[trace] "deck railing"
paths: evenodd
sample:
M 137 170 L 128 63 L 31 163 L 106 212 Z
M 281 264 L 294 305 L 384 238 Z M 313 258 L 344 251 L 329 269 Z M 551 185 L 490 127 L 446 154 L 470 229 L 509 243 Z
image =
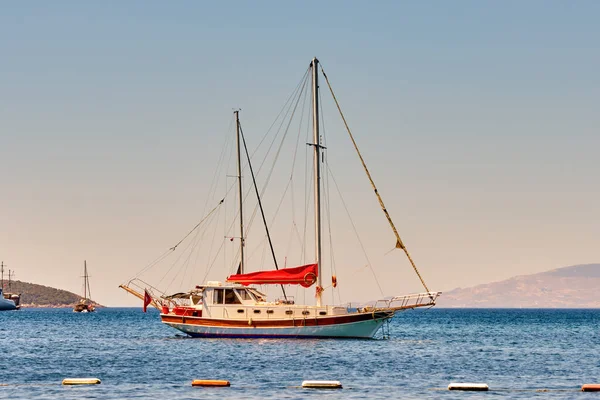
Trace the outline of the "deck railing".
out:
M 378 310 L 389 310 L 398 311 L 407 309 L 411 309 L 419 307 L 430 307 L 435 305 L 436 298 L 440 296 L 442 292 L 423 292 L 425 293 L 412 294 L 400 296 L 396 296 L 389 299 L 377 300 L 372 308 Z

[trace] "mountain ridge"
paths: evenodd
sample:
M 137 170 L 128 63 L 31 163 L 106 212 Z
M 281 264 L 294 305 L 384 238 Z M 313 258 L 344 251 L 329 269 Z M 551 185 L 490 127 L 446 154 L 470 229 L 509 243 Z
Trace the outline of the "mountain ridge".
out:
M 20 281 L 16 280 L 11 282 L 10 289 L 6 281 L 4 291 L 21 295 L 21 299 L 20 303 L 22 308 L 46 307 L 51 308 L 67 308 L 72 307 L 79 302 L 81 296 L 77 294 L 64 290 L 38 284 Z
M 437 303 L 438 307 L 459 308 L 600 308 L 600 263 L 582 264 L 558 268 L 539 273 L 526 275 L 519 275 L 500 281 L 488 283 L 466 288 L 457 288 L 445 293 L 439 298 Z

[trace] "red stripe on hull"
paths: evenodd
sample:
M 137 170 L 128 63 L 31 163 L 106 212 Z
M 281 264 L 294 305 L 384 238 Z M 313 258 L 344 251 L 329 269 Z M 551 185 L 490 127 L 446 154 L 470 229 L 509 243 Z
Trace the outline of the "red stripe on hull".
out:
M 312 318 L 288 319 L 258 320 L 231 320 L 186 316 L 181 316 L 170 314 L 161 314 L 161 320 L 165 323 L 172 323 L 202 326 L 240 328 L 252 326 L 258 328 L 279 328 L 307 326 L 322 326 L 353 323 L 369 320 L 379 320 L 391 318 L 395 312 L 385 311 L 378 311 L 370 313 L 360 313 L 338 316 L 332 316 Z

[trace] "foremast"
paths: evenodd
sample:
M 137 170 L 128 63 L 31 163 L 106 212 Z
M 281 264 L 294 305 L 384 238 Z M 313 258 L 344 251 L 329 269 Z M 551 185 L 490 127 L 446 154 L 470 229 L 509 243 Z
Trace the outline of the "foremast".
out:
M 3 291 L 4 287 L 4 281 L 3 277 L 4 269 L 4 265 L 3 260 L 0 264 L 0 292 Z
M 245 265 L 244 258 L 244 236 L 243 203 L 242 182 L 241 159 L 240 132 L 239 110 L 234 111 L 236 123 L 236 134 L 237 156 L 237 175 L 238 181 L 239 203 L 240 236 L 240 261 L 239 274 L 243 274 Z
M 89 276 L 87 270 L 87 263 L 85 259 L 84 262 L 84 277 L 83 275 L 84 281 L 84 291 L 83 300 L 87 300 L 89 295 L 91 298 L 91 292 L 89 286 Z

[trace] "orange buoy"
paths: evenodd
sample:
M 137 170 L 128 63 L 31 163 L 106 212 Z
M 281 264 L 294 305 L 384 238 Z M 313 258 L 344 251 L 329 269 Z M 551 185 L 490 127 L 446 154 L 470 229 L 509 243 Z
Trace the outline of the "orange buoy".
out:
M 599 392 L 600 390 L 600 384 L 585 384 L 583 385 L 582 386 L 581 391 L 586 392 Z
M 193 380 L 192 382 L 192 386 L 213 387 L 228 387 L 230 386 L 230 382 L 226 380 Z

